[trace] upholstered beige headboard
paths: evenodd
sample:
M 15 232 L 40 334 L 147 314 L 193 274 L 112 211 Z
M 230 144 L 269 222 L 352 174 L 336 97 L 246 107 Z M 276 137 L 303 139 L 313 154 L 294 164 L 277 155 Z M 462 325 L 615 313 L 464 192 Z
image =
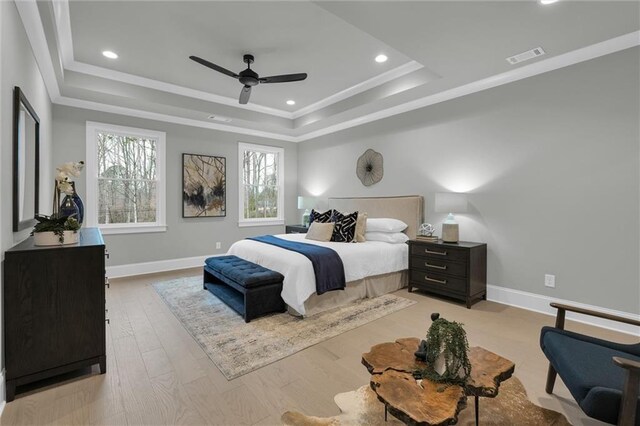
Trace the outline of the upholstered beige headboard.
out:
M 424 201 L 423 196 L 413 196 L 373 197 L 337 198 L 329 198 L 328 203 L 330 208 L 339 210 L 343 212 L 348 212 L 357 211 L 366 212 L 370 218 L 393 218 L 401 220 L 409 226 L 404 232 L 411 238 L 415 238 L 420 224 L 424 221 Z

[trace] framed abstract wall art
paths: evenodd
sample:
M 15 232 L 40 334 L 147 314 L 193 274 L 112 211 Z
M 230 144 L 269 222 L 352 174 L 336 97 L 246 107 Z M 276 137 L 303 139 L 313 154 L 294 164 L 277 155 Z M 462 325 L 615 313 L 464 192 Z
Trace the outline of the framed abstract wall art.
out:
M 194 154 L 183 154 L 183 210 L 182 214 L 184 218 L 207 217 L 226 217 L 226 158 L 222 157 Z

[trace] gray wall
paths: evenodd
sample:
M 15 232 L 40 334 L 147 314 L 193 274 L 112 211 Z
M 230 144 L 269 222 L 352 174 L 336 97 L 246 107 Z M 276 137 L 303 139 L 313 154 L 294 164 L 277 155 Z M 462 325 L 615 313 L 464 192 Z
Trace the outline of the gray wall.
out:
M 238 227 L 238 141 L 283 147 L 285 151 L 285 220 L 293 223 L 298 214 L 296 202 L 297 192 L 297 145 L 292 143 L 166 123 L 56 105 L 53 107 L 55 151 L 53 155 L 54 165 L 73 160 L 77 161 L 85 158 L 86 120 L 166 132 L 167 232 L 123 235 L 106 235 L 105 240 L 111 255 L 108 266 L 181 258 L 220 253 L 225 253 L 232 243 L 247 236 L 271 233 L 284 233 L 284 226 Z M 206 154 L 226 157 L 227 167 L 227 216 L 223 218 L 182 218 L 182 153 Z M 85 171 L 76 184 L 81 198 L 85 195 Z M 217 251 L 214 244 L 219 241 L 223 244 Z
M 635 48 L 542 75 L 302 143 L 298 151 L 299 192 L 322 196 L 351 196 L 409 194 L 423 194 L 426 198 L 426 221 L 438 225 L 438 234 L 445 215 L 433 211 L 434 193 L 444 191 L 469 192 L 470 213 L 457 215 L 462 239 L 488 242 L 488 280 L 489 284 L 635 313 L 640 313 L 639 184 L 639 49 Z M 362 186 L 355 174 L 356 159 L 369 147 L 384 155 L 385 175 L 381 182 L 369 188 Z M 556 274 L 556 289 L 544 288 L 544 273 Z
M 40 133 L 41 154 L 40 181 L 40 205 L 50 206 L 52 193 L 51 152 L 51 104 L 42 78 L 14 3 L 10 2 L 0 1 L 0 177 L 0 194 L 2 201 L 0 205 L 0 251 L 4 260 L 4 251 L 27 237 L 30 230 L 12 233 L 12 183 L 13 163 L 12 159 L 13 143 L 13 87 L 20 86 L 41 120 Z M 3 343 L 0 339 L 0 364 L 4 369 Z M 2 330 L 2 302 L 0 298 L 0 326 Z M 0 387 L 0 396 L 4 396 L 4 386 Z

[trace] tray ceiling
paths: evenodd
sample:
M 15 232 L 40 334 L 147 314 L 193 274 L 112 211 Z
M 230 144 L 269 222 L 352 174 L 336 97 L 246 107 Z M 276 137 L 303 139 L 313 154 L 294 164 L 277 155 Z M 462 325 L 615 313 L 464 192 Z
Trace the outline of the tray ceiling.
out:
M 544 6 L 535 1 L 400 2 L 396 1 L 281 2 L 261 1 L 232 2 L 204 1 L 23 1 L 17 3 L 31 43 L 49 55 L 36 55 L 42 69 L 53 70 L 47 80 L 56 103 L 130 114 L 200 126 L 295 140 L 303 140 L 569 65 L 640 44 L 640 11 L 638 2 L 562 2 Z M 245 69 L 241 55 L 251 52 L 257 60 L 251 67 L 262 76 L 301 72 L 309 73 L 307 81 L 255 86 L 249 105 L 238 105 L 239 82 L 188 60 L 189 55 L 198 55 L 235 72 Z M 547 55 L 512 66 L 504 58 L 540 46 Z M 111 61 L 100 54 L 104 50 L 116 51 L 120 58 Z M 223 124 L 210 122 L 210 114 L 232 120 Z M 389 57 L 382 65 L 373 60 L 381 52 Z M 292 106 L 285 104 L 289 98 L 297 102 Z

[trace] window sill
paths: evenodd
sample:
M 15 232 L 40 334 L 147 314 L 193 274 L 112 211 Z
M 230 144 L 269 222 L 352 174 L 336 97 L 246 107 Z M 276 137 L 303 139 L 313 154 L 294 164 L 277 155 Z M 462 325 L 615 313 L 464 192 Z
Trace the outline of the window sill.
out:
M 146 233 L 151 233 L 166 232 L 168 226 L 164 225 L 146 225 L 124 226 L 110 226 L 98 225 L 98 227 L 101 231 L 103 235 L 129 234 Z
M 247 227 L 268 226 L 272 226 L 285 225 L 284 219 L 276 219 L 272 220 L 255 220 L 239 221 L 238 224 L 239 227 Z

